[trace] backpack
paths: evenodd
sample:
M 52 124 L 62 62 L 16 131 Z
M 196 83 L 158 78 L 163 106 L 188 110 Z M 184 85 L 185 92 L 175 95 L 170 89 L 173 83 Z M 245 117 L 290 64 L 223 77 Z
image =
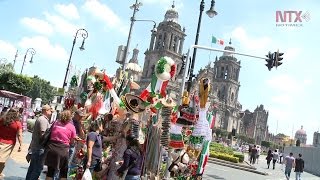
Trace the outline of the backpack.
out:
M 39 143 L 42 147 L 46 147 L 50 139 L 52 130 L 56 121 L 54 121 L 51 127 L 47 129 L 43 135 L 40 139 Z

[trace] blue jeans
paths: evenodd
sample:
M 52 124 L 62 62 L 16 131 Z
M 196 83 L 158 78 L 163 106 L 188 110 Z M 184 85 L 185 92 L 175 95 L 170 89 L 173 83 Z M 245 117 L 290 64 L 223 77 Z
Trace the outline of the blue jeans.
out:
M 38 150 L 32 151 L 32 153 L 30 163 L 26 177 L 26 180 L 38 180 L 39 177 L 43 169 L 44 163 L 44 149 L 40 149 Z
M 301 176 L 302 172 L 296 172 L 296 180 L 301 180 Z
M 125 180 L 140 180 L 140 175 L 126 175 Z

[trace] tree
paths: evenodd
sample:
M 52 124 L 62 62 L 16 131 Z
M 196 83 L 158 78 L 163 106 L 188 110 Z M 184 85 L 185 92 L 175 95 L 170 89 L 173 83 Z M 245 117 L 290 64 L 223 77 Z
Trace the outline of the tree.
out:
M 27 95 L 31 88 L 33 83 L 32 79 L 29 77 L 13 73 L 14 72 L 5 72 L 0 74 L 0 89 L 1 89 L 13 92 L 18 94 Z
M 268 148 L 272 145 L 271 144 L 269 141 L 261 141 L 261 146 Z
M 42 99 L 42 103 L 44 104 L 48 104 L 52 101 L 55 94 L 56 94 L 56 90 L 52 85 L 51 87 L 50 82 L 40 78 L 41 77 L 35 76 L 32 78 L 33 84 L 30 91 L 27 95 L 33 99 L 40 98 Z
M 10 72 L 14 72 L 14 69 L 12 64 L 10 63 L 7 64 L 3 63 L 1 64 L 0 65 L 0 75 L 4 73 Z
M 299 147 L 300 147 L 301 143 L 300 139 L 299 138 L 296 142 L 296 146 Z

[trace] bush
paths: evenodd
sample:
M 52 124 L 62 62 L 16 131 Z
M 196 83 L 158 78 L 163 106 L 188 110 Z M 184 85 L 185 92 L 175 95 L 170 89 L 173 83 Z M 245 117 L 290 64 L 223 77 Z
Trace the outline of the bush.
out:
M 236 153 L 232 156 L 239 158 L 239 162 L 242 163 L 244 160 L 244 154 L 238 153 Z
M 214 152 L 227 154 L 229 155 L 233 155 L 233 149 L 229 147 L 225 147 L 224 145 L 217 143 L 214 142 L 210 144 L 210 151 L 214 151 Z
M 223 153 L 220 153 L 212 151 L 210 151 L 210 157 L 219 159 L 235 163 L 239 163 L 239 158 L 237 157 L 233 157 L 235 156 Z

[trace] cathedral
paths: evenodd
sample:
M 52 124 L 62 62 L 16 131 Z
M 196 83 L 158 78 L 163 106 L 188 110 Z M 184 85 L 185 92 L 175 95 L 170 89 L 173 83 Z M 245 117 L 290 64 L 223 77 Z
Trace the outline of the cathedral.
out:
M 142 76 L 139 83 L 141 87 L 141 89 L 145 89 L 151 81 L 152 75 L 154 72 L 155 66 L 158 60 L 162 57 L 167 56 L 171 58 L 176 62 L 177 66 L 177 74 L 175 78 L 169 82 L 168 88 L 168 92 L 173 99 L 177 100 L 180 95 L 180 89 L 182 82 L 182 76 L 179 76 L 181 70 L 182 64 L 182 57 L 184 41 L 186 36 L 185 31 L 178 22 L 179 15 L 173 4 L 172 6 L 165 14 L 164 20 L 158 25 L 157 30 L 152 32 L 151 37 L 149 48 L 146 50 Z
M 244 133 L 243 129 L 244 127 L 242 120 L 244 114 L 242 111 L 242 106 L 238 100 L 240 85 L 239 79 L 241 63 L 238 59 L 231 54 L 225 52 L 221 57 L 216 57 L 214 62 L 210 62 L 205 68 L 200 69 L 200 70 L 192 83 L 192 89 L 198 89 L 198 80 L 202 77 L 209 77 L 212 87 L 209 97 L 212 107 L 217 107 L 215 127 L 226 130 L 230 133 L 233 129 L 237 133 Z M 143 70 L 139 76 L 140 78 L 136 80 L 141 87 L 140 89 L 145 89 L 151 81 L 152 75 L 154 73 L 155 65 L 160 58 L 164 56 L 167 56 L 173 59 L 177 65 L 177 72 L 176 77 L 169 82 L 167 93 L 176 101 L 180 97 L 183 74 L 182 66 L 183 64 L 183 48 L 186 35 L 185 30 L 179 23 L 179 15 L 173 4 L 172 7 L 166 11 L 163 21 L 158 24 L 157 31 L 152 31 L 149 48 L 144 52 L 145 56 Z M 229 44 L 223 49 L 235 52 L 235 48 L 232 47 L 231 38 Z M 264 140 L 265 136 L 260 137 L 259 141 Z M 266 134 L 260 132 L 257 134 Z M 137 63 L 137 59 L 133 62 Z M 137 55 L 133 58 L 136 59 Z

